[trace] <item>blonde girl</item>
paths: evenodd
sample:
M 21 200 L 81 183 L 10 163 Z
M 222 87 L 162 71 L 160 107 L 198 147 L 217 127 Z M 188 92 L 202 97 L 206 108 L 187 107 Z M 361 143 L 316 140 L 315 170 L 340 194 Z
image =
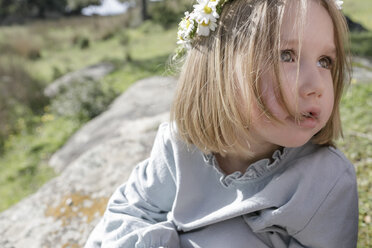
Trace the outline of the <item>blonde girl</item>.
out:
M 225 248 L 310 247 L 323 248 L 357 247 L 358 201 L 354 167 L 334 145 L 334 141 L 341 133 L 339 105 L 342 92 L 350 70 L 345 44 L 347 40 L 347 29 L 340 9 L 342 0 L 198 0 L 192 13 L 187 13 L 180 25 L 179 36 L 180 52 L 186 56 L 179 80 L 175 99 L 171 111 L 171 121 L 160 126 L 150 157 L 135 167 L 129 180 L 115 192 L 101 221 L 91 235 L 85 247 L 179 247 Z

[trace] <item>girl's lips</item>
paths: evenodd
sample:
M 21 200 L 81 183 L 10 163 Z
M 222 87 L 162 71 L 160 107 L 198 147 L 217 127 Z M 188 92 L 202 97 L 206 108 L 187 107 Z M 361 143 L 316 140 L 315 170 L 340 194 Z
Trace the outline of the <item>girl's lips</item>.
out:
M 297 124 L 298 125 L 305 128 L 311 128 L 311 129 L 316 127 L 318 122 L 317 118 L 313 117 L 305 117 L 301 119 L 300 119 Z
M 311 129 L 316 127 L 318 123 L 318 113 L 314 112 L 314 114 L 310 114 L 302 115 L 296 119 L 292 116 L 288 117 L 289 120 L 297 126 L 304 127 L 302 128 L 307 128 Z
M 297 118 L 292 116 L 288 116 L 289 120 L 297 126 L 299 126 L 305 128 L 313 129 L 314 128 L 318 125 L 319 121 L 320 114 L 321 112 L 320 108 L 314 107 L 309 107 L 311 108 L 306 108 L 306 110 L 305 111 L 301 111 Z
M 305 109 L 307 110 L 303 112 L 303 115 L 308 116 L 310 116 L 316 119 L 318 119 L 319 116 L 321 111 L 320 108 L 314 107 L 310 107 L 312 108 Z

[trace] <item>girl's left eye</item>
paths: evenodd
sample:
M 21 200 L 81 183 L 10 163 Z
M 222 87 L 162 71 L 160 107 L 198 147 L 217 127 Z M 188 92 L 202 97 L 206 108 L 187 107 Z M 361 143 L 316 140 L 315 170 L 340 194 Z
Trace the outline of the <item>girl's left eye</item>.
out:
M 324 57 L 320 59 L 317 64 L 319 64 L 317 65 L 325 69 L 331 69 L 333 65 L 333 60 L 329 57 Z

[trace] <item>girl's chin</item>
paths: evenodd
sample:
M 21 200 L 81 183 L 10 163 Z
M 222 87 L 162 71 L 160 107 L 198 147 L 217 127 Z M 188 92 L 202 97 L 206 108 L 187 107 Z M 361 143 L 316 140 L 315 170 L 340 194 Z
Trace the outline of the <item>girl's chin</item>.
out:
M 288 139 L 282 146 L 286 147 L 290 147 L 295 148 L 293 147 L 298 147 L 302 146 L 307 143 L 311 140 L 312 136 L 310 137 L 304 137 L 296 136 L 298 137 L 293 137 L 293 139 Z

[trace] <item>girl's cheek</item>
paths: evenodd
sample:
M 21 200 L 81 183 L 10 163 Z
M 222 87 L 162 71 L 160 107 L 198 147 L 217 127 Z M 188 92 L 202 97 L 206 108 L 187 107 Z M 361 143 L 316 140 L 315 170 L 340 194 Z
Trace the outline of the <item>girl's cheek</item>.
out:
M 261 79 L 261 89 L 264 102 L 268 109 L 272 114 L 274 116 L 279 119 L 285 119 L 288 115 L 282 106 L 282 103 L 278 99 L 280 96 L 280 91 L 283 95 L 284 99 L 289 99 L 293 98 L 292 95 L 287 95 L 288 91 L 289 92 L 287 88 L 291 86 L 287 82 L 287 78 L 288 77 L 284 76 L 282 81 L 281 79 L 283 89 L 281 90 L 276 82 L 275 75 L 271 72 L 267 72 L 262 74 Z
M 271 97 L 269 101 L 268 99 L 267 105 L 272 114 L 277 118 L 281 119 L 285 116 L 285 112 L 283 108 L 282 108 L 280 104 L 277 100 L 275 96 L 273 97 Z
M 270 85 L 266 85 L 265 90 L 263 93 L 265 103 L 269 110 L 275 117 L 279 118 L 283 118 L 283 117 L 285 114 L 285 112 L 281 105 L 280 101 L 278 99 L 278 92 L 275 92 L 274 87 L 276 87 L 272 84 Z M 286 97 L 288 96 L 284 96 L 282 97 Z

